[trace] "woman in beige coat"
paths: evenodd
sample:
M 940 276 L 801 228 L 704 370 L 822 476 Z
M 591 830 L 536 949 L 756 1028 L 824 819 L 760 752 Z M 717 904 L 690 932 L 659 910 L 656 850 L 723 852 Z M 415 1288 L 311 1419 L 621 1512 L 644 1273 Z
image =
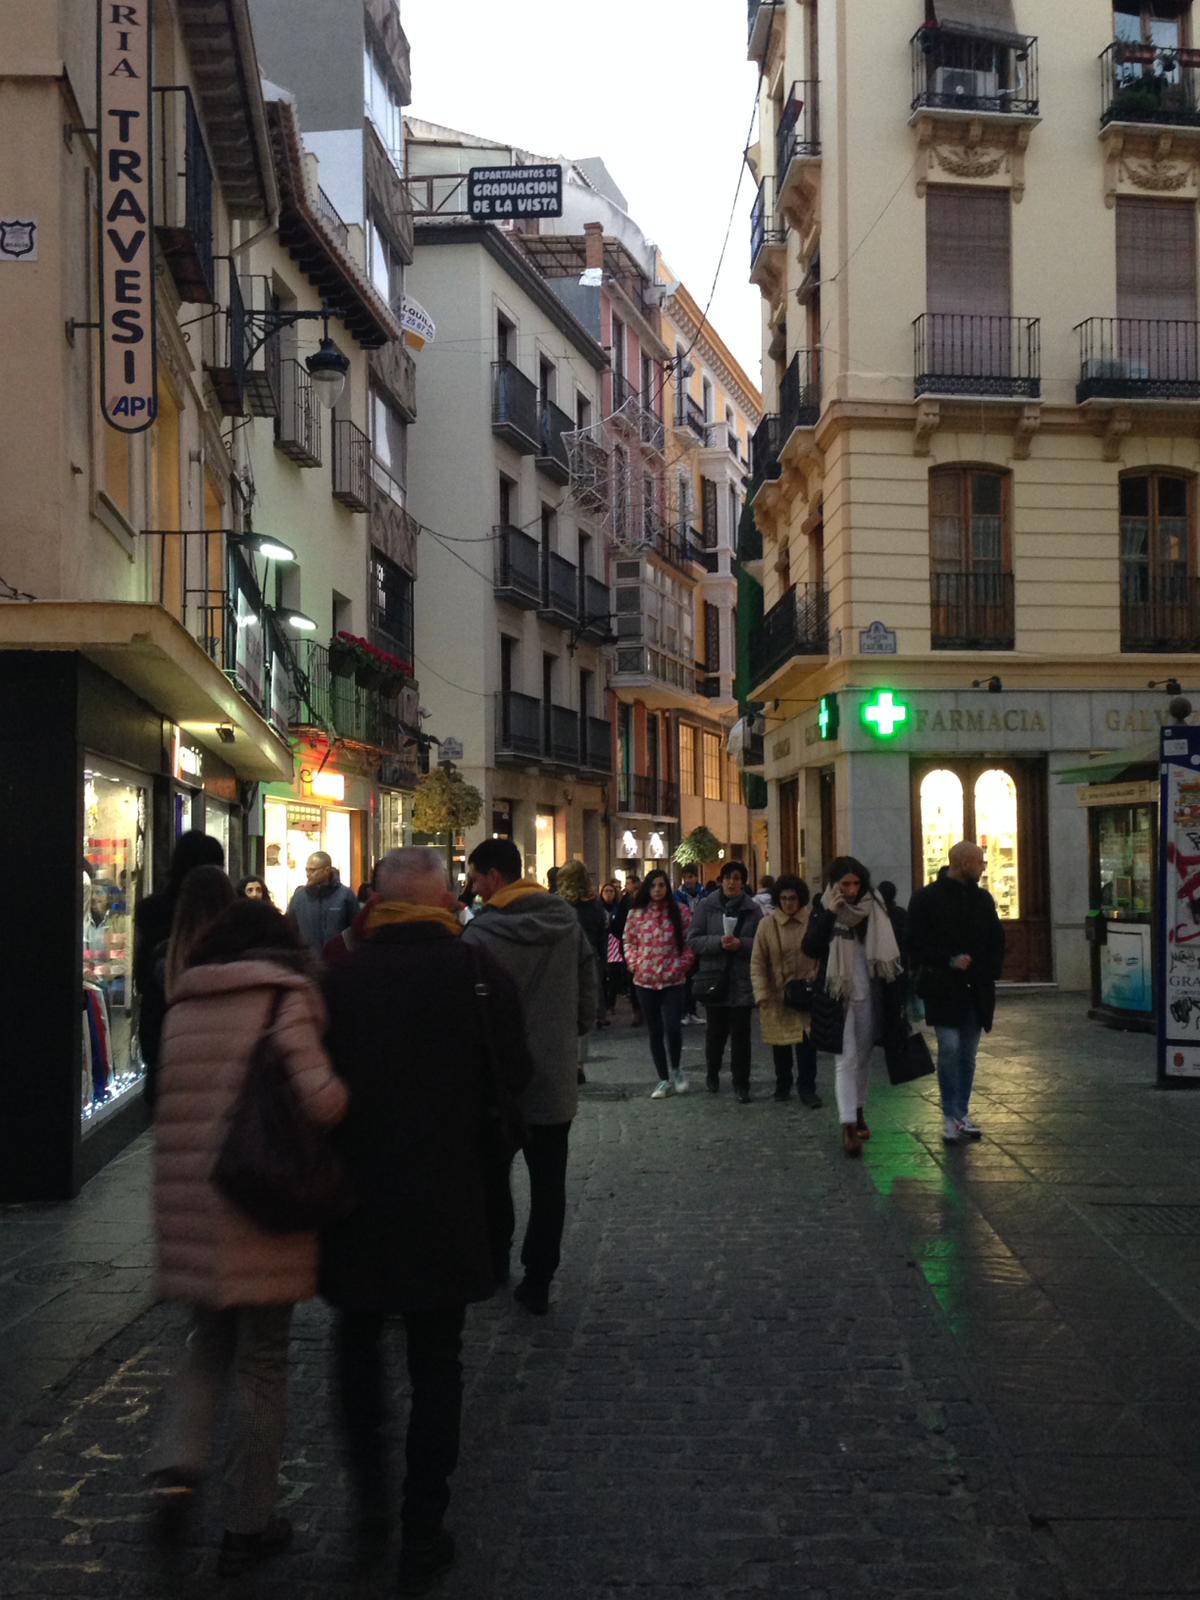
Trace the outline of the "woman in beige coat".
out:
M 163 1034 L 155 1141 L 154 1191 L 159 1294 L 191 1305 L 194 1318 L 184 1368 L 177 1378 L 152 1484 L 162 1515 L 162 1537 L 176 1537 L 208 1459 L 220 1393 L 232 1383 L 234 1410 L 224 1476 L 226 1524 L 218 1571 L 229 1577 L 288 1547 L 291 1524 L 273 1514 L 285 1427 L 288 1336 L 292 1306 L 317 1292 L 317 1237 L 311 1233 L 268 1235 L 222 1197 L 210 1177 L 252 1054 L 278 1000 L 273 1034 L 304 1115 L 317 1126 L 333 1127 L 344 1116 L 348 1096 L 323 1049 L 324 1007 L 298 940 L 279 911 L 263 903 L 242 899 L 221 914 L 192 950 L 190 964 L 168 992 L 169 1008 Z
M 802 1104 L 811 1109 L 819 1109 L 823 1103 L 816 1092 L 817 1053 L 809 1035 L 810 1016 L 784 1005 L 784 986 L 792 979 L 816 980 L 820 964 L 803 954 L 801 945 L 809 923 L 809 891 L 802 878 L 785 874 L 774 881 L 771 891 L 773 910 L 759 923 L 752 952 L 751 975 L 755 999 L 760 1009 L 760 1020 L 763 1042 L 772 1047 L 776 1077 L 775 1101 L 787 1101 L 792 1087 L 794 1052 L 797 1093 Z

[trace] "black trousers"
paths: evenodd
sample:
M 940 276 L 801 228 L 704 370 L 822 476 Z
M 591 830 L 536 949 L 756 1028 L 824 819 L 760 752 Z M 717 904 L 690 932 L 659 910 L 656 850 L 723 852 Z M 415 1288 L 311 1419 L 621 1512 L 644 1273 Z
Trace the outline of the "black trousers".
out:
M 666 1081 L 672 1072 L 679 1070 L 682 1048 L 682 1018 L 685 995 L 684 984 L 679 984 L 656 990 L 636 986 L 635 990 L 646 1022 L 651 1053 L 659 1080 Z
M 458 1460 L 462 1396 L 461 1340 L 465 1319 L 465 1306 L 448 1310 L 404 1312 L 411 1397 L 401 1515 L 404 1525 L 419 1534 L 439 1529 L 450 1499 L 449 1481 Z M 336 1379 L 341 1423 L 344 1432 L 348 1464 L 361 1514 L 386 1514 L 390 1509 L 386 1440 L 387 1406 L 382 1334 L 389 1317 L 379 1312 L 340 1311 L 335 1336 Z
M 548 1286 L 559 1266 L 566 1209 L 565 1188 L 570 1122 L 560 1124 L 528 1126 L 522 1150 L 529 1177 L 530 1193 L 530 1212 L 521 1251 L 521 1262 L 529 1279 Z M 506 1265 L 516 1226 L 511 1187 L 511 1164 L 497 1173 L 489 1210 L 495 1263 L 498 1270 Z
M 792 1065 L 793 1051 L 795 1056 L 795 1079 L 797 1091 L 800 1095 L 816 1092 L 817 1053 L 810 1038 L 794 1045 L 772 1046 L 777 1089 L 790 1091 L 792 1084 Z
M 751 1026 L 752 1006 L 709 1005 L 707 1011 L 705 1045 L 707 1074 L 711 1076 L 719 1074 L 727 1041 L 731 1042 L 731 1075 L 735 1088 L 748 1087 L 750 1081 L 751 1059 Z

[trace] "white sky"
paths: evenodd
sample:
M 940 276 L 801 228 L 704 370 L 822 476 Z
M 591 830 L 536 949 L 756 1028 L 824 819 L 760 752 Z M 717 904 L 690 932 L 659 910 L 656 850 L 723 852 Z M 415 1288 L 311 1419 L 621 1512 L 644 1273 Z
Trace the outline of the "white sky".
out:
M 753 109 L 758 70 L 746 60 L 746 6 L 735 0 L 513 0 L 401 0 L 401 16 L 412 49 L 413 115 L 552 156 L 601 157 L 628 201 L 631 214 L 703 308 L 713 281 Z M 760 292 L 749 284 L 749 217 L 754 184 L 746 171 L 710 319 L 754 383 L 761 382 Z

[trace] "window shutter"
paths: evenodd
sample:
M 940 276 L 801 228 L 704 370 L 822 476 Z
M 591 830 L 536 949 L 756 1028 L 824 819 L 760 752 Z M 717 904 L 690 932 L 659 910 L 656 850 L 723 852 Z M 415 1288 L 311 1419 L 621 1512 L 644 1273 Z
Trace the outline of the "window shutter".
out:
M 716 547 L 718 539 L 717 486 L 715 481 L 704 478 L 702 482 L 703 510 L 703 536 L 705 547 L 711 549 Z
M 926 198 L 927 244 L 927 309 L 929 313 L 1009 316 L 1011 303 L 1011 200 L 1007 191 L 967 191 L 929 187 Z
M 1197 316 L 1196 213 L 1192 202 L 1147 200 L 1118 198 L 1116 207 L 1117 263 L 1117 313 L 1119 318 L 1194 321 Z

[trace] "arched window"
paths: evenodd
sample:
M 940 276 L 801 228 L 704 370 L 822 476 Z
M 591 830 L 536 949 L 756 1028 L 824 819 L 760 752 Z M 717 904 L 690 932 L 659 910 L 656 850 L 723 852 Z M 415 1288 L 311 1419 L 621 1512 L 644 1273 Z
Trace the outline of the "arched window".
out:
M 1009 474 L 985 467 L 958 467 L 933 470 L 930 479 L 931 640 L 934 649 L 1012 649 L 1014 642 L 1013 593 L 1009 528 Z
M 1013 777 L 1004 769 L 994 768 L 982 773 L 976 781 L 974 790 L 975 838 L 985 854 L 985 873 L 983 882 L 995 901 L 1000 919 L 1015 922 L 1020 916 L 1017 789 Z
M 1130 650 L 1190 650 L 1195 648 L 1196 627 L 1191 596 L 1191 582 L 1195 572 L 1192 531 L 1193 509 L 1193 479 L 1181 473 L 1149 471 L 1125 474 L 1120 480 L 1120 537 L 1122 621 L 1122 648 Z
M 924 884 L 934 881 L 948 857 L 951 847 L 965 836 L 964 784 L 955 772 L 945 769 L 936 769 L 926 774 L 921 783 L 920 792 L 921 843 Z

